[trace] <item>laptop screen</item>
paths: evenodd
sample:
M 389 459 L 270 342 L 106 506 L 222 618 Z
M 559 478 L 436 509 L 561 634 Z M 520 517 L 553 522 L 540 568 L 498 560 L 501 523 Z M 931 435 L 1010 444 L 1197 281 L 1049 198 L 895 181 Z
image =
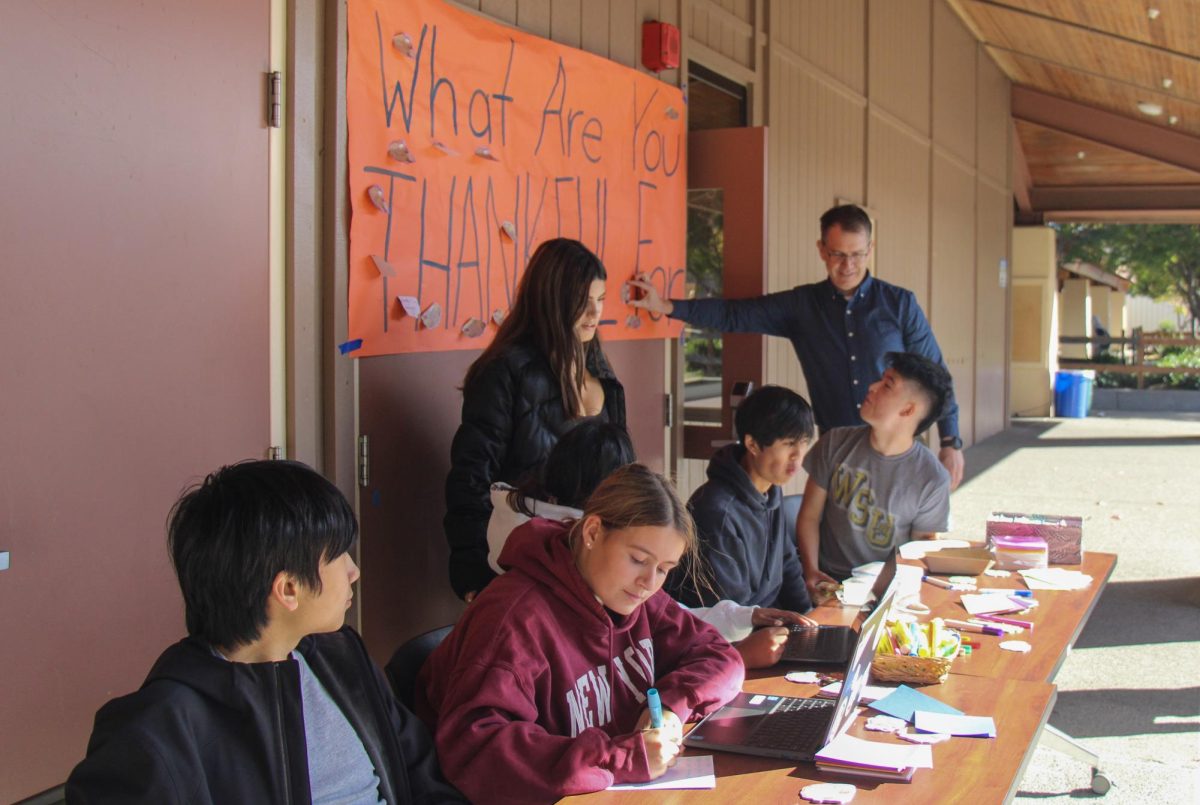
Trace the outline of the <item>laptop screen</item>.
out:
M 827 744 L 843 732 L 852 723 L 862 690 L 868 680 L 870 667 L 882 630 L 895 597 L 894 585 L 888 585 L 871 614 L 863 623 L 853 654 L 849 662 L 835 710 L 831 720 L 825 744 Z M 892 564 L 894 576 L 895 561 L 893 556 Z

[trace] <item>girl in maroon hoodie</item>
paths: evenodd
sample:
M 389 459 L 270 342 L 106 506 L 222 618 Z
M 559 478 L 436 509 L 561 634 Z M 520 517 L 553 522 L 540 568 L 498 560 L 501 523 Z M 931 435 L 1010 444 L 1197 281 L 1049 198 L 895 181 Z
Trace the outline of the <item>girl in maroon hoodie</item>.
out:
M 509 572 L 492 582 L 472 604 L 423 668 L 416 687 L 417 711 L 435 731 L 439 757 L 446 777 L 473 801 L 493 803 L 554 801 L 562 796 L 604 789 L 614 783 L 648 781 L 662 775 L 680 750 L 683 723 L 714 710 L 738 693 L 745 673 L 738 653 L 714 630 L 685 611 L 660 590 L 668 572 L 697 547 L 693 521 L 668 480 L 637 463 L 617 470 L 590 496 L 581 519 L 571 523 L 534 519 L 511 533 L 500 559 Z M 657 687 L 664 709 L 663 727 L 650 730 L 645 691 Z

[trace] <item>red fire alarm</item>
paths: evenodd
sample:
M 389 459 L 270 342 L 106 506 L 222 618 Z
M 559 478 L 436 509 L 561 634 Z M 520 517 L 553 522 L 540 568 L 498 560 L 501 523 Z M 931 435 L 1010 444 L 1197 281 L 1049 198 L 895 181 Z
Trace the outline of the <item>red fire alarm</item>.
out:
M 677 27 L 668 23 L 656 21 L 643 22 L 642 57 L 643 65 L 648 69 L 655 72 L 678 67 L 680 63 L 680 33 Z

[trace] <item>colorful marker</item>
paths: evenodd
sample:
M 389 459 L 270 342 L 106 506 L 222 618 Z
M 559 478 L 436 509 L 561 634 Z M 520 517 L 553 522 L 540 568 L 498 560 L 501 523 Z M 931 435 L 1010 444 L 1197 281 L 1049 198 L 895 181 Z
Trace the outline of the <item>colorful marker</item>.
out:
M 652 729 L 660 729 L 663 725 L 663 715 L 661 702 L 659 694 L 656 688 L 651 688 L 647 690 L 647 702 L 650 713 L 650 725 Z
M 960 630 L 965 631 L 996 636 L 1000 636 L 1004 635 L 1004 631 L 1000 628 L 987 626 L 982 626 L 964 621 L 945 619 L 946 625 Z
M 982 614 L 977 616 L 981 619 L 1023 628 L 1032 631 L 1035 625 L 1031 622 L 1001 617 L 994 615 Z

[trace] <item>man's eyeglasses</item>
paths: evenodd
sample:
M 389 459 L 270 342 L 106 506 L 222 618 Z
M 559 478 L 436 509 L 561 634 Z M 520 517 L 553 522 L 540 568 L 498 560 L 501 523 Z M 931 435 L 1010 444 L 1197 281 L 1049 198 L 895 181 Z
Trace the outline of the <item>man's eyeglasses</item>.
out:
M 851 253 L 846 253 L 825 248 L 825 253 L 830 261 L 837 263 L 841 263 L 862 264 L 869 258 L 869 251 L 863 251 Z

